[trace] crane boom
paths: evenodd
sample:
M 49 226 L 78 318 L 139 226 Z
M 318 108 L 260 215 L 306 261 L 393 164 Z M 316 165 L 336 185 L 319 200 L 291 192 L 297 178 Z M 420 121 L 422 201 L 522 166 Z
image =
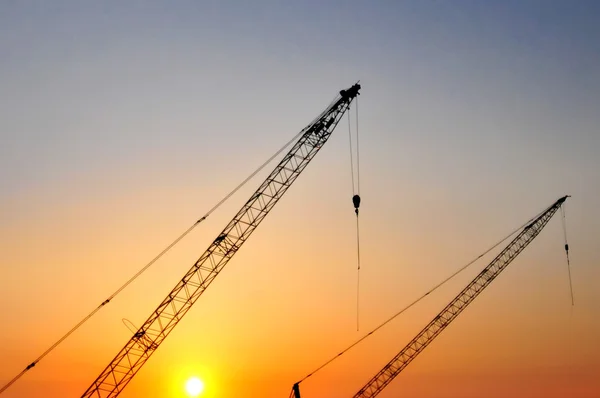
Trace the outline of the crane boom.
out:
M 329 138 L 342 116 L 348 109 L 352 101 L 359 93 L 360 86 L 358 83 L 346 90 L 342 90 L 334 102 L 311 123 L 286 155 L 207 249 L 115 357 L 81 397 L 117 397 L 201 295 L 279 200 Z
M 490 263 L 411 341 L 362 388 L 355 394 L 353 398 L 371 398 L 376 396 L 420 353 L 505 269 L 533 240 L 541 231 L 565 201 L 568 196 L 563 196 L 548 208 L 523 229 Z

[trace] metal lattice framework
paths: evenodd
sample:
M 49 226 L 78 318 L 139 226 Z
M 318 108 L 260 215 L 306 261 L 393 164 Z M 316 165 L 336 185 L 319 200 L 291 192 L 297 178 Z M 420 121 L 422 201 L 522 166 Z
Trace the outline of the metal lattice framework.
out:
M 493 259 L 491 263 L 487 266 L 406 346 L 367 383 L 359 392 L 355 394 L 353 398 L 370 398 L 376 396 L 420 353 L 494 280 L 533 240 L 541 231 L 565 201 L 567 196 L 559 199 L 526 227 Z
M 179 282 L 81 397 L 117 397 L 202 294 L 257 227 L 326 142 L 355 97 L 359 94 L 360 85 L 356 84 L 350 88 L 341 91 L 339 97 L 305 129 L 303 134 L 261 185 Z

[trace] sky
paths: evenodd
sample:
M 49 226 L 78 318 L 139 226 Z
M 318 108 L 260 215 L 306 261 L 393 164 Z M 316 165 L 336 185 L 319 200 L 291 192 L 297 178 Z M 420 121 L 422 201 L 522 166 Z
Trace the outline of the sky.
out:
M 572 195 L 565 207 L 575 304 L 572 308 L 560 213 L 485 292 L 381 393 L 380 397 L 557 397 L 590 398 L 600 396 L 600 213 L 596 205 L 600 196 L 600 5 L 593 1 L 262 1 L 86 2 L 4 1 L 0 6 L 0 304 L 4 311 L 0 339 L 0 385 L 10 380 L 237 185 L 245 177 L 320 113 L 338 92 L 360 80 L 362 88 L 358 102 L 360 163 L 360 331 L 356 331 L 356 235 L 347 123 L 344 118 L 328 142 L 244 246 L 120 396 L 183 398 L 185 380 L 195 375 L 205 382 L 203 397 L 286 397 L 296 382 L 566 193 Z M 271 165 L 250 182 L 156 264 L 1 396 L 5 398 L 80 396 L 131 337 L 122 319 L 141 325 L 270 171 Z M 302 397 L 352 397 L 492 259 L 488 256 L 301 385 Z M 350 112 L 355 135 L 356 106 Z

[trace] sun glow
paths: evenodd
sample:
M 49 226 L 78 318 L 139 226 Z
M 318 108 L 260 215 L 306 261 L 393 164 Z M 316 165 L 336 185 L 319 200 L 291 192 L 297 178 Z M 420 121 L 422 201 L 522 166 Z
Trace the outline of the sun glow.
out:
M 187 393 L 190 397 L 196 397 L 200 395 L 203 391 L 204 389 L 204 385 L 203 381 L 196 377 L 192 377 L 187 380 L 185 385 L 185 389 Z

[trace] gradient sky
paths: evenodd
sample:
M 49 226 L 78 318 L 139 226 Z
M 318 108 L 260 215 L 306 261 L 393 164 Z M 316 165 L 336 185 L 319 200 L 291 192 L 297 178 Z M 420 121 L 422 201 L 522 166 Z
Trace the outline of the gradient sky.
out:
M 355 331 L 356 255 L 347 130 L 345 121 L 259 229 L 127 388 L 121 397 L 182 398 L 185 378 L 195 375 L 206 381 L 205 397 L 287 397 L 292 384 L 561 196 L 571 193 L 566 209 L 576 305 L 571 309 L 559 213 L 518 259 L 454 323 L 382 393 L 381 397 L 556 397 L 591 398 L 600 396 L 600 213 L 597 206 L 600 195 L 600 3 L 593 1 L 178 1 L 84 2 L 3 1 L 0 7 L 0 304 L 4 310 L 0 338 L 0 385 L 8 381 L 206 211 L 256 167 L 323 110 L 337 92 L 360 79 L 363 89 L 359 101 L 361 168 L 361 332 Z M 264 178 L 263 172 L 148 272 L 5 393 L 2 397 L 79 397 L 131 336 L 121 319 L 140 325 Z M 481 262 L 335 363 L 302 384 L 303 397 L 351 397 L 486 264 Z

